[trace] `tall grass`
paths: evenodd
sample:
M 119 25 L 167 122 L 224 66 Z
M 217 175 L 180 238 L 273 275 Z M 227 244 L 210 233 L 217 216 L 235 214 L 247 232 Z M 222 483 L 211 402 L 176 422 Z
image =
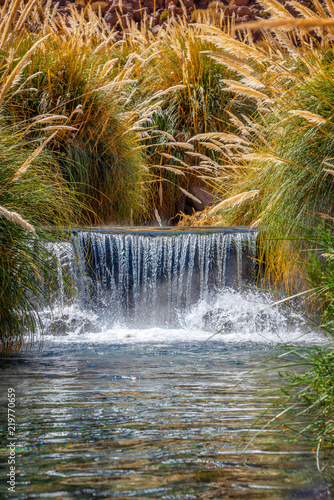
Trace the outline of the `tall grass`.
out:
M 293 442 L 302 438 L 313 444 L 318 469 L 322 471 L 326 466 L 332 473 L 332 466 L 334 439 L 333 415 L 334 409 L 334 352 L 332 342 L 334 335 L 334 288 L 333 255 L 334 242 L 332 222 L 311 228 L 309 232 L 312 243 L 317 250 L 308 259 L 304 260 L 312 293 L 309 298 L 313 302 L 312 321 L 314 331 L 327 336 L 328 342 L 322 345 L 302 346 L 283 346 L 283 352 L 278 356 L 279 360 L 277 367 L 282 378 L 282 383 L 276 399 L 273 404 L 274 415 L 266 425 L 284 426 L 286 430 L 290 430 L 290 436 Z
M 48 153 L 43 153 L 34 158 L 25 172 L 21 168 L 36 150 L 33 144 L 25 143 L 21 135 L 14 135 L 12 130 L 2 126 L 0 133 L 0 244 L 0 353 L 13 353 L 22 347 L 23 343 L 32 342 L 39 325 L 38 308 L 48 302 L 48 286 L 53 279 L 54 270 L 48 262 L 49 255 L 43 242 L 45 234 L 37 228 L 42 225 L 69 224 L 74 218 L 70 208 L 74 208 L 72 195 Z
M 333 154 L 333 85 L 332 42 L 326 36 L 326 27 L 322 27 L 322 38 L 317 39 L 317 33 L 311 34 L 302 25 L 302 20 L 295 21 L 284 8 L 271 1 L 262 3 L 277 16 L 279 10 L 281 18 L 286 13 L 283 29 L 269 20 L 271 31 L 260 44 L 253 44 L 249 34 L 241 41 L 208 26 L 202 28 L 202 38 L 218 47 L 215 56 L 228 67 L 233 67 L 240 77 L 239 81 L 232 79 L 224 80 L 227 90 L 239 98 L 247 97 L 256 104 L 257 110 L 253 118 L 236 116 L 230 118 L 238 130 L 233 134 L 210 134 L 192 137 L 191 142 L 206 141 L 208 149 L 220 147 L 220 158 L 222 183 L 221 187 L 224 203 L 218 205 L 210 213 L 220 214 L 220 224 L 257 226 L 263 228 L 260 259 L 265 265 L 267 277 L 273 283 L 279 283 L 283 276 L 288 286 L 296 279 L 298 266 L 297 259 L 299 250 L 307 245 L 307 229 L 313 222 L 316 212 L 331 213 L 333 205 L 333 178 L 326 170 L 331 169 Z
M 170 19 L 165 27 L 155 38 L 148 30 L 144 22 L 140 30 L 132 23 L 125 39 L 119 41 L 114 33 L 108 32 L 106 24 L 88 7 L 79 14 L 74 7 L 66 19 L 56 12 L 49 9 L 32 8 L 26 21 L 11 40 L 21 57 L 42 36 L 49 35 L 46 41 L 40 45 L 24 69 L 27 86 L 14 89 L 6 108 L 7 115 L 18 124 L 43 114 L 59 114 L 68 116 L 63 126 L 76 128 L 64 129 L 48 147 L 54 152 L 65 177 L 75 184 L 81 200 L 87 201 L 91 211 L 82 214 L 83 219 L 90 215 L 91 223 L 128 222 L 141 222 L 152 217 L 156 209 L 168 218 L 174 216 L 183 206 L 185 197 L 192 198 L 188 191 L 192 184 L 209 185 L 214 191 L 219 181 L 220 169 L 215 149 L 207 151 L 201 142 L 189 143 L 191 136 L 214 130 L 218 131 L 235 130 L 229 113 L 250 115 L 254 110 L 254 104 L 248 98 L 234 99 L 226 90 L 224 79 L 239 79 L 238 73 L 215 58 L 207 55 L 215 48 L 211 42 L 201 38 L 199 28 L 191 25 L 185 20 Z M 202 21 L 214 23 L 210 9 Z M 39 137 L 36 128 L 31 131 L 32 137 Z M 227 32 L 232 31 L 232 24 L 224 27 Z
M 22 73 L 39 44 L 43 44 L 43 36 L 21 55 L 12 45 L 14 34 L 12 30 L 13 23 L 24 23 L 25 13 L 20 13 L 18 1 L 8 4 L 8 10 L 3 8 L 0 17 L 0 65 L 2 69 L 0 77 L 0 353 L 10 354 L 19 350 L 25 342 L 33 341 L 39 321 L 37 311 L 37 301 L 42 303 L 48 300 L 48 294 L 43 282 L 52 278 L 52 269 L 46 259 L 47 253 L 42 241 L 42 234 L 37 227 L 46 224 L 50 225 L 67 224 L 75 220 L 76 203 L 73 194 L 65 182 L 51 155 L 43 152 L 43 148 L 62 128 L 50 115 L 48 121 L 52 131 L 45 127 L 38 140 L 32 140 L 30 136 L 31 128 L 40 126 L 44 121 L 41 117 L 32 123 L 13 123 L 5 112 L 5 108 L 14 89 L 20 90 L 22 85 L 29 82 L 22 81 Z
M 6 106 L 6 114 L 15 123 L 29 122 L 40 115 L 56 114 L 68 117 L 64 120 L 60 119 L 63 129 L 49 145 L 65 177 L 71 185 L 75 185 L 80 200 L 90 209 L 82 214 L 81 221 L 89 217 L 92 223 L 129 222 L 131 218 L 135 221 L 141 220 L 144 209 L 144 198 L 142 184 L 145 174 L 145 164 L 139 145 L 139 137 L 135 129 L 138 115 L 134 110 L 126 114 L 124 106 L 127 96 L 127 88 L 131 82 L 131 66 L 120 71 L 115 59 L 110 59 L 110 46 L 114 44 L 113 37 L 103 39 L 102 33 L 97 34 L 96 30 L 84 30 L 90 24 L 76 15 L 71 29 L 65 27 L 51 33 L 46 42 L 38 47 L 30 61 L 24 69 L 23 75 L 28 84 L 19 91 L 14 89 Z M 24 33 L 15 40 L 19 56 L 23 55 L 41 35 Z M 30 129 L 30 136 L 35 138 L 39 137 L 39 130 L 35 127 Z
M 248 117 L 231 117 L 239 131 L 233 134 L 209 134 L 193 137 L 191 142 L 205 140 L 219 146 L 221 153 L 221 167 L 225 177 L 222 188 L 223 199 L 214 207 L 206 211 L 207 218 L 220 216 L 220 224 L 262 226 L 260 245 L 260 260 L 265 265 L 266 279 L 277 286 L 284 280 L 287 286 L 301 288 L 309 281 L 315 290 L 313 307 L 324 314 L 320 326 L 332 339 L 333 333 L 333 227 L 314 235 L 319 213 L 327 213 L 326 218 L 332 220 L 334 187 L 333 182 L 334 165 L 333 136 L 333 5 L 329 1 L 322 4 L 314 2 L 313 11 L 293 2 L 294 7 L 300 12 L 301 18 L 294 20 L 281 4 L 271 0 L 260 1 L 273 16 L 269 22 L 247 26 L 243 29 L 270 29 L 260 44 L 253 44 L 248 33 L 243 41 L 221 33 L 209 26 L 202 28 L 203 37 L 220 49 L 219 57 L 229 68 L 231 63 L 242 79 L 225 81 L 229 91 L 240 97 L 246 96 L 257 104 L 257 111 L 252 119 Z M 333 449 L 333 347 L 293 348 L 289 350 L 288 384 L 282 387 L 281 394 L 275 404 L 278 411 L 271 423 L 277 420 L 287 424 L 286 415 L 307 415 L 307 425 L 300 430 L 314 441 L 319 468 L 320 449 Z M 300 251 L 304 257 L 300 263 Z
M 223 81 L 227 78 L 238 78 L 237 73 L 207 55 L 215 48 L 212 43 L 201 38 L 199 29 L 184 20 L 169 19 L 165 29 L 159 31 L 158 35 L 154 37 L 144 29 L 139 30 L 132 26 L 126 40 L 117 56 L 122 60 L 127 60 L 130 54 L 134 61 L 134 76 L 137 80 L 133 99 L 140 101 L 156 96 L 159 103 L 148 124 L 153 130 L 147 142 L 147 159 L 153 186 L 153 207 L 170 218 L 181 209 L 186 190 L 193 184 L 209 185 L 214 191 L 219 171 L 219 165 L 216 161 L 216 152 L 212 150 L 205 154 L 205 146 L 200 143 L 192 144 L 188 141 L 195 135 L 213 130 L 222 132 L 233 128 L 229 112 L 251 114 L 255 107 L 246 99 L 235 101 L 230 93 L 223 91 L 227 89 Z

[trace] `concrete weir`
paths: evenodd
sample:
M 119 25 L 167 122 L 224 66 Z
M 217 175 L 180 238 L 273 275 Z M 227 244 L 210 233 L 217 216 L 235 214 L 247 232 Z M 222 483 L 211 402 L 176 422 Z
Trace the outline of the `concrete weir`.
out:
M 113 322 L 119 321 L 128 323 L 141 321 L 149 324 L 158 314 L 162 321 L 170 322 L 172 317 L 180 313 L 194 304 L 227 287 L 234 288 L 242 284 L 255 282 L 256 268 L 256 231 L 245 228 L 227 227 L 164 228 L 117 228 L 94 229 L 86 228 L 71 231 L 69 241 L 54 244 L 54 251 L 57 257 L 59 273 L 59 291 L 66 291 L 63 281 L 65 268 L 76 290 L 76 297 L 82 307 L 100 311 Z

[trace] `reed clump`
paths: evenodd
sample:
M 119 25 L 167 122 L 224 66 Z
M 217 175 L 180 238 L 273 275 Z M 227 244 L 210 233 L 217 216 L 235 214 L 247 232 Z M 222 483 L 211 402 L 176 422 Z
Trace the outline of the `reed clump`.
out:
M 245 32 L 239 40 L 214 28 L 202 26 L 201 38 L 213 44 L 217 51 L 210 55 L 238 74 L 240 79 L 224 79 L 225 89 L 238 99 L 247 98 L 257 106 L 253 116 L 230 116 L 236 130 L 233 134 L 207 134 L 192 137 L 191 142 L 205 141 L 207 150 L 220 148 L 220 188 L 223 201 L 213 210 L 221 216 L 221 223 L 227 225 L 246 225 L 266 229 L 261 233 L 260 260 L 265 265 L 266 277 L 272 285 L 284 282 L 288 288 L 292 287 L 300 270 L 298 263 L 298 252 L 307 246 L 307 228 L 313 224 L 317 212 L 331 213 L 333 209 L 333 178 L 329 171 L 333 156 L 333 68 L 332 59 L 333 49 L 331 39 L 332 26 L 330 7 L 320 15 L 298 6 L 301 18 L 296 20 L 280 5 L 270 1 L 261 3 L 273 14 L 273 20 L 254 24 L 256 28 L 269 29 L 265 34 L 261 43 L 254 44 L 250 32 L 251 24 L 245 26 Z M 322 25 L 319 29 L 315 28 L 316 21 Z M 309 26 L 314 27 L 314 32 L 310 33 Z M 315 4 L 315 12 L 321 8 Z
M 49 295 L 48 287 L 54 280 L 54 269 L 50 263 L 49 254 L 45 245 L 45 234 L 37 228 L 43 225 L 59 225 L 71 223 L 75 218 L 74 214 L 76 205 L 73 195 L 66 184 L 51 155 L 44 152 L 34 157 L 37 148 L 30 142 L 25 142 L 21 132 L 17 134 L 12 128 L 0 127 L 0 162 L 1 166 L 0 189 L 0 353 L 10 354 L 33 342 L 40 325 L 38 310 L 48 303 Z
M 326 468 L 332 473 L 332 455 L 334 443 L 333 423 L 334 403 L 334 354 L 333 345 L 327 343 L 322 345 L 302 346 L 283 346 L 283 353 L 279 355 L 280 361 L 279 375 L 283 377 L 283 382 L 277 398 L 274 402 L 274 415 L 270 421 L 270 425 L 281 425 L 290 430 L 291 440 L 295 441 L 302 438 L 314 444 L 314 451 L 319 472 Z M 330 342 L 334 335 L 334 285 L 333 262 L 334 250 L 333 219 L 326 214 L 326 222 L 315 227 L 309 228 L 310 241 L 317 250 L 304 260 L 304 265 L 308 275 L 310 300 L 313 304 L 311 325 L 314 331 L 325 334 Z
M 192 142 L 202 140 L 220 147 L 222 179 L 221 189 L 222 199 L 216 206 L 206 212 L 206 218 L 219 213 L 222 224 L 261 227 L 259 250 L 260 263 L 264 265 L 266 281 L 271 285 L 299 290 L 311 283 L 313 294 L 313 315 L 317 305 L 322 316 L 315 325 L 333 337 L 333 234 L 332 227 L 320 233 L 319 239 L 314 237 L 314 228 L 318 225 L 319 213 L 325 213 L 327 219 L 333 220 L 333 176 L 334 172 L 333 129 L 333 5 L 330 1 L 320 4 L 315 1 L 313 11 L 293 2 L 300 15 L 299 19 L 293 19 L 283 6 L 271 0 L 260 2 L 273 16 L 268 22 L 244 26 L 245 30 L 253 28 L 267 30 L 261 43 L 253 44 L 248 32 L 243 40 L 238 40 L 209 27 L 203 27 L 203 37 L 220 49 L 218 56 L 229 68 L 232 64 L 242 79 L 225 81 L 229 91 L 240 97 L 247 97 L 256 103 L 257 110 L 253 117 L 231 117 L 237 129 L 235 133 L 194 136 Z M 271 423 L 285 415 L 307 415 L 307 425 L 297 432 L 305 434 L 315 442 L 318 462 L 320 450 L 333 448 L 333 347 L 302 349 L 291 347 L 288 352 L 290 367 L 298 365 L 301 369 L 286 372 L 289 379 L 275 405 L 278 411 Z
M 124 103 L 127 98 L 127 89 L 131 82 L 131 65 L 120 72 L 116 59 L 110 59 L 109 49 L 114 43 L 113 37 L 100 41 L 95 32 L 89 33 L 83 31 L 78 19 L 71 30 L 52 32 L 45 43 L 40 45 L 23 71 L 23 78 L 30 83 L 19 91 L 14 88 L 6 107 L 6 114 L 13 123 L 31 123 L 42 114 L 47 122 L 49 116 L 61 115 L 58 119 L 62 126 L 62 131 L 47 145 L 64 176 L 71 186 L 75 186 L 78 198 L 86 208 L 81 215 L 81 221 L 90 219 L 91 223 L 103 223 L 137 221 L 143 218 L 144 206 L 144 197 L 142 185 L 145 175 L 145 161 L 138 145 L 139 139 L 136 129 L 138 114 L 133 108 L 131 112 L 125 112 Z M 24 33 L 16 39 L 19 55 L 23 55 L 34 43 L 36 35 Z M 38 138 L 43 128 L 43 124 L 30 128 L 30 137 Z
M 40 117 L 33 122 L 13 123 L 6 110 L 13 92 L 20 91 L 28 83 L 23 74 L 24 70 L 35 51 L 45 38 L 41 35 L 22 55 L 12 44 L 14 34 L 11 29 L 14 21 L 18 27 L 24 22 L 25 14 L 20 11 L 18 2 L 7 4 L 8 10 L 3 9 L 0 16 L 0 58 L 2 70 L 0 76 L 0 353 L 5 354 L 12 354 L 33 342 L 40 325 L 38 313 L 40 307 L 47 303 L 50 297 L 47 285 L 53 280 L 54 271 L 49 262 L 49 254 L 44 242 L 46 238 L 45 233 L 38 229 L 43 225 L 55 226 L 72 223 L 76 220 L 75 213 L 80 209 L 74 195 L 55 162 L 52 154 L 45 151 L 45 146 L 55 138 L 62 128 L 58 121 L 51 116 L 47 119 L 49 127 L 45 126 L 45 117 Z M 30 128 L 44 126 L 37 139 L 31 138 Z
M 216 160 L 217 152 L 212 149 L 208 151 L 201 142 L 191 143 L 191 138 L 195 135 L 215 130 L 221 132 L 235 129 L 230 119 L 230 111 L 239 116 L 242 113 L 249 115 L 254 111 L 254 105 L 247 99 L 234 100 L 232 94 L 225 92 L 226 86 L 223 80 L 227 78 L 239 79 L 237 73 L 207 55 L 214 50 L 214 44 L 202 38 L 199 28 L 188 23 L 185 19 L 181 20 L 170 19 L 164 29 L 160 30 L 156 37 L 146 30 L 137 28 L 132 25 L 121 50 L 114 53 L 124 64 L 130 54 L 134 61 L 134 77 L 137 81 L 134 90 L 134 98 L 139 101 L 154 100 L 155 95 L 156 108 L 147 124 L 152 130 L 146 144 L 146 157 L 150 172 L 152 193 L 151 208 L 156 209 L 168 218 L 183 210 L 185 198 L 192 199 L 188 189 L 193 185 L 207 185 L 214 192 L 219 179 L 220 165 Z M 206 21 L 210 23 L 210 17 L 205 17 Z

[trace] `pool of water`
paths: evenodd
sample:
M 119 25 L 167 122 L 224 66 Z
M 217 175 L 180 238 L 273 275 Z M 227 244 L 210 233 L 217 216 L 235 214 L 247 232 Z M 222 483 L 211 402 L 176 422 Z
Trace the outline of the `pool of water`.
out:
M 154 328 L 147 330 L 128 329 L 120 325 L 98 331 L 72 331 L 67 334 L 46 336 L 41 347 L 13 358 L 1 361 L 0 381 L 1 403 L 1 474 L 4 479 L 8 471 L 7 391 L 9 387 L 16 390 L 16 494 L 8 492 L 5 480 L 0 485 L 0 498 L 111 499 L 145 498 L 158 499 L 284 499 L 296 498 L 331 499 L 331 484 L 317 471 L 315 457 L 310 444 L 301 439 L 291 444 L 291 434 L 283 429 L 267 427 L 244 452 L 244 447 L 272 414 L 256 423 L 257 418 L 269 407 L 274 398 L 272 393 L 282 382 L 276 371 L 260 370 L 259 363 L 269 360 L 266 367 L 277 366 L 277 361 L 269 361 L 281 351 L 277 345 L 293 328 L 296 342 L 308 343 L 301 329 L 273 319 L 265 327 L 239 324 L 233 330 L 203 343 L 212 329 L 217 307 L 210 313 L 210 329 L 204 321 L 200 322 L 201 304 L 191 313 L 181 329 Z M 234 294 L 234 304 L 243 305 Z M 242 443 L 243 435 L 254 425 Z M 312 336 L 310 342 L 318 340 Z

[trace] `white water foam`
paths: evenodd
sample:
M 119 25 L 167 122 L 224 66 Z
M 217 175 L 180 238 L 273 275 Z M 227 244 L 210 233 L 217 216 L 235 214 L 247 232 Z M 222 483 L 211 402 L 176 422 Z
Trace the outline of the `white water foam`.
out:
M 301 343 L 320 343 L 324 337 L 311 331 L 302 316 L 294 311 L 292 307 L 275 306 L 273 296 L 262 292 L 255 288 L 247 289 L 241 285 L 255 280 L 256 232 L 193 234 L 148 236 L 129 234 L 117 234 L 79 231 L 70 241 L 52 245 L 57 267 L 58 285 L 52 310 L 43 311 L 42 316 L 46 338 L 59 342 L 86 342 L 116 344 L 121 343 L 143 343 L 202 342 L 209 339 L 225 343 L 255 343 L 268 344 Z M 67 284 L 68 277 L 73 285 L 73 291 Z
M 156 326 L 149 328 L 140 328 L 130 327 L 121 322 L 112 324 L 90 311 L 85 311 L 73 305 L 63 307 L 53 311 L 53 317 L 48 311 L 43 314 L 46 333 L 45 338 L 54 342 L 71 343 L 93 343 L 124 344 L 147 343 L 200 342 L 211 340 L 227 343 L 256 343 L 272 345 L 283 344 L 318 344 L 325 341 L 325 337 L 316 332 L 312 332 L 301 315 L 290 308 L 273 305 L 275 301 L 272 296 L 256 291 L 238 291 L 231 289 L 225 289 L 210 298 L 201 301 L 171 319 L 171 325 L 178 323 L 179 327 L 175 328 L 159 324 L 159 318 L 156 319 Z M 220 328 L 222 331 L 214 335 Z

